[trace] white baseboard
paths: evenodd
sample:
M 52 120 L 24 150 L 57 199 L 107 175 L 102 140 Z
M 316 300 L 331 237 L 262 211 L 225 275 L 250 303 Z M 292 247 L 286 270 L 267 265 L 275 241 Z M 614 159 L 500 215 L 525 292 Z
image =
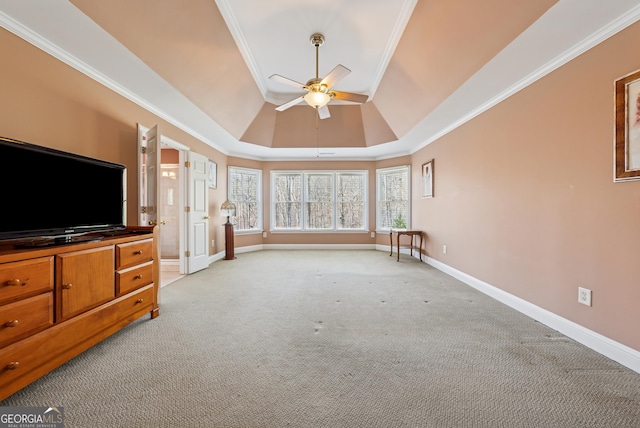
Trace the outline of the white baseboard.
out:
M 234 249 L 234 254 L 239 254 L 257 251 L 264 249 L 264 245 L 260 244 L 258 245 L 239 247 Z
M 316 250 L 320 249 L 325 250 L 365 250 L 369 249 L 373 250 L 378 249 L 376 245 L 372 244 L 259 244 L 257 245 L 240 247 L 234 248 L 234 254 L 239 254 L 263 250 Z M 225 251 L 222 251 L 209 256 L 209 265 L 219 260 L 223 260 L 225 257 Z
M 234 248 L 234 254 L 238 254 L 262 250 L 264 245 L 255 245 L 251 246 L 240 247 Z M 215 254 L 209 256 L 209 265 L 219 260 L 224 260 L 226 253 L 225 249 Z
M 316 250 L 320 249 L 325 250 L 370 250 L 380 249 L 374 244 L 259 244 L 257 245 L 240 247 L 234 248 L 234 254 L 239 254 L 263 250 Z M 209 256 L 209 263 L 224 259 L 225 255 L 225 250 Z
M 397 248 L 394 244 L 392 251 L 390 248 L 389 244 L 384 245 L 386 244 L 380 245 L 382 244 L 376 244 L 375 249 L 379 251 L 389 252 L 391 254 L 397 254 Z M 402 254 L 411 255 L 411 249 L 407 247 L 401 246 L 400 250 L 400 254 Z M 413 252 L 413 254 L 412 254 L 415 258 L 419 258 L 419 256 L 418 249 L 414 247 Z M 424 255 L 423 258 L 424 260 Z
M 216 261 L 224 259 L 225 253 L 224 251 L 214 254 L 209 256 L 209 264 L 210 264 Z
M 262 249 L 287 250 L 373 250 L 377 249 L 375 244 L 264 244 Z
M 161 271 L 172 272 L 179 272 L 180 270 L 180 261 L 177 259 L 161 259 L 160 268 Z
M 636 372 L 640 373 L 640 352 L 634 349 L 622 344 L 553 313 L 469 275 L 432 258 L 426 256 L 426 263 L 495 299 L 530 317 L 605 356 Z

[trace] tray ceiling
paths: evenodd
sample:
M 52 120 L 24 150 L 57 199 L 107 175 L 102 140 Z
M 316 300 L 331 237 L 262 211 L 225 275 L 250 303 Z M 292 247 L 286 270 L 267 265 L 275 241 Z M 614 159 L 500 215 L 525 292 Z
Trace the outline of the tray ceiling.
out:
M 0 25 L 78 69 L 228 155 L 262 159 L 314 159 L 321 153 L 332 153 L 330 159 L 378 159 L 412 153 L 639 19 L 640 7 L 637 0 L 542 0 L 534 2 L 452 0 L 326 0 L 320 3 L 306 0 L 275 0 L 267 3 L 248 0 L 193 0 L 182 2 L 149 0 L 96 2 L 91 0 L 72 0 L 68 2 L 0 0 Z M 352 70 L 334 89 L 370 95 L 364 105 L 330 101 L 331 118 L 317 121 L 313 109 L 304 103 L 278 113 L 274 107 L 302 94 L 293 88 L 268 79 L 274 73 L 304 83 L 315 74 L 315 50 L 308 37 L 318 31 L 327 39 L 319 49 L 319 76 L 324 76 L 338 63 Z

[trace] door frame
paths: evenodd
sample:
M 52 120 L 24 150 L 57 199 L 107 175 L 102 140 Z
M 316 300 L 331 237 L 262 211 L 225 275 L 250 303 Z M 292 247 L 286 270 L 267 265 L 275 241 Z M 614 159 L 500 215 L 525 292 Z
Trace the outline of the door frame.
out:
M 179 163 L 180 167 L 178 168 L 179 176 L 179 193 L 178 197 L 181 208 L 179 211 L 179 274 L 186 274 L 187 270 L 186 257 L 186 239 L 188 230 L 188 226 L 184 208 L 187 204 L 186 196 L 188 191 L 187 174 L 187 170 L 185 164 L 190 147 L 176 141 L 160 133 L 159 138 L 159 151 L 163 147 L 175 149 L 179 152 Z M 140 132 L 146 133 L 150 128 L 146 127 L 142 124 L 138 124 Z M 142 162 L 139 161 L 138 170 L 139 178 L 142 171 Z M 160 254 L 160 264 L 162 264 L 162 254 Z M 160 186 L 161 180 L 158 180 L 158 186 Z M 160 224 L 161 219 L 157 220 Z
M 186 194 L 187 196 L 187 173 L 185 165 L 187 154 L 191 149 L 187 146 L 161 134 L 160 139 L 161 148 L 165 147 L 177 150 L 179 155 L 179 169 L 178 167 L 179 193 L 178 198 L 181 209 L 179 209 L 179 248 L 178 252 L 179 256 L 179 274 L 187 274 L 187 268 L 185 255 L 186 251 L 186 244 L 187 222 L 184 208 L 187 204 Z M 162 254 L 159 255 L 162 263 Z

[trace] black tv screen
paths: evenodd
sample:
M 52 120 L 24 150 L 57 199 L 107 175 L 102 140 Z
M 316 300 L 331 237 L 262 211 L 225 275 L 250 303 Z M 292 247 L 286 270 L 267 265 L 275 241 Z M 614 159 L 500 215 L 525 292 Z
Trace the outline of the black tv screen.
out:
M 126 209 L 126 169 L 123 165 L 82 156 L 6 138 L 0 137 L 0 158 L 2 162 L 0 169 L 0 182 L 2 186 L 2 213 L 0 217 L 0 240 L 40 237 L 45 238 L 61 238 L 81 235 L 89 232 L 108 231 L 125 228 Z

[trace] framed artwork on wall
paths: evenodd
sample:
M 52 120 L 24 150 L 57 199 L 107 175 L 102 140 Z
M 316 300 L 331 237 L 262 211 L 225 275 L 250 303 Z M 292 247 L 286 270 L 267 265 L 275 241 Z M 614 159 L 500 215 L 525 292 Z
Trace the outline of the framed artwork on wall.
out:
M 615 81 L 615 149 L 614 153 L 615 161 L 615 170 L 614 181 L 640 180 L 640 69 Z
M 428 198 L 433 197 L 433 172 L 434 160 L 432 159 L 422 165 L 422 198 Z
M 208 178 L 209 187 L 215 189 L 217 188 L 217 165 L 214 161 L 209 161 L 208 164 L 209 177 Z

